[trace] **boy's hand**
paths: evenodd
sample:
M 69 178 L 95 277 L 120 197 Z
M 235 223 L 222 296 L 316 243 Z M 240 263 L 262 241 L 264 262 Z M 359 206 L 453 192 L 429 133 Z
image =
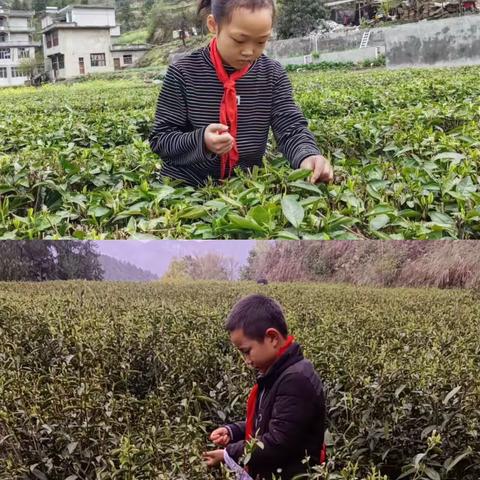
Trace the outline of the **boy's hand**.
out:
M 210 467 L 214 467 L 220 465 L 224 460 L 224 450 L 217 450 L 213 451 L 207 452 L 203 454 L 203 459 L 206 463 L 206 465 Z
M 311 184 L 315 184 L 319 182 L 328 183 L 332 182 L 334 177 L 333 169 L 328 159 L 320 155 L 316 155 L 314 156 L 310 156 L 303 160 L 300 167 L 302 169 L 311 170 L 313 173 L 310 179 Z
M 230 435 L 228 429 L 224 427 L 220 427 L 212 432 L 210 436 L 210 440 L 216 445 L 225 447 L 226 446 L 230 443 Z
M 222 124 L 211 124 L 206 128 L 204 136 L 204 140 L 207 150 L 217 155 L 223 155 L 231 151 L 233 147 L 234 138 L 228 133 L 229 127 Z

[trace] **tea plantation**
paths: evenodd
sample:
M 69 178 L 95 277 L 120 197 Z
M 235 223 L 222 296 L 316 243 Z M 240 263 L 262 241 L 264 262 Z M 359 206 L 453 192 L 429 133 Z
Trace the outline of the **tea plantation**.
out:
M 160 87 L 139 79 L 109 81 L 99 80 L 72 85 L 48 86 L 38 89 L 8 89 L 0 91 L 0 238 L 186 238 L 199 239 L 232 238 L 339 239 L 366 238 L 397 239 L 480 238 L 480 68 L 460 69 L 350 72 L 346 71 L 292 73 L 296 99 L 308 118 L 321 148 L 335 165 L 336 183 L 329 186 L 313 186 L 305 181 L 305 171 L 292 172 L 272 147 L 265 160 L 266 167 L 247 175 L 243 174 L 221 186 L 210 185 L 197 191 L 176 185 L 159 183 L 154 174 L 160 168 L 161 160 L 149 150 L 148 139 Z
M 477 292 L 463 291 L 354 288 L 346 285 L 280 284 L 261 286 L 252 283 L 120 284 L 74 282 L 43 284 L 0 284 L 0 479 L 179 479 L 200 480 L 229 478 L 223 471 L 208 472 L 201 462 L 201 453 L 210 447 L 207 437 L 213 427 L 245 416 L 245 401 L 254 378 L 239 355 L 231 346 L 222 323 L 235 300 L 257 290 L 272 295 L 283 304 L 291 329 L 322 377 L 328 390 L 329 462 L 325 472 L 312 472 L 309 479 L 383 479 L 477 480 L 480 476 L 480 342 L 480 299 Z

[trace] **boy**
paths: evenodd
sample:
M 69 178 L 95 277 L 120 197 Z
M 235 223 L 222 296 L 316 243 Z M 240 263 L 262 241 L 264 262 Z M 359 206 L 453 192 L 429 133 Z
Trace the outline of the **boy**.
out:
M 322 383 L 310 362 L 303 357 L 301 348 L 288 333 L 288 329 L 281 307 L 273 299 L 260 295 L 253 295 L 243 299 L 235 305 L 226 322 L 226 328 L 234 345 L 241 351 L 248 366 L 258 370 L 257 382 L 250 395 L 247 406 L 247 420 L 216 429 L 209 438 L 217 445 L 226 448 L 205 453 L 204 458 L 208 466 L 216 466 L 228 459 L 238 463 L 244 452 L 246 441 L 254 436 L 263 443 L 264 448 L 256 447 L 247 466 L 249 475 L 256 480 L 270 480 L 274 474 L 277 479 L 288 480 L 307 471 L 308 466 L 301 461 L 310 456 L 310 466 L 324 462 L 324 437 L 326 410 Z

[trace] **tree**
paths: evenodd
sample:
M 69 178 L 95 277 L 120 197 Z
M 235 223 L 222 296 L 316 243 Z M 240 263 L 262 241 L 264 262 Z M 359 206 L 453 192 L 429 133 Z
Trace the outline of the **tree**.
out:
M 325 18 L 326 12 L 321 2 L 317 0 L 282 0 L 279 5 L 278 34 L 280 38 L 285 38 L 301 37 L 307 35 L 317 28 L 321 20 Z
M 55 254 L 57 270 L 57 278 L 60 280 L 82 279 L 89 280 L 102 280 L 104 273 L 100 263 L 99 256 L 93 243 L 89 241 L 75 242 L 77 241 L 56 241 L 53 247 L 56 253 Z
M 32 9 L 37 13 L 35 14 L 39 14 L 45 11 L 47 6 L 48 2 L 47 0 L 34 0 L 32 3 Z
M 11 5 L 11 9 L 14 10 L 23 10 L 25 6 L 23 1 L 19 0 L 14 0 Z
M 99 260 L 99 256 L 92 242 L 58 241 L 6 241 L 0 243 L 0 281 L 44 281 L 77 279 L 92 280 L 102 280 L 103 274 Z
M 168 282 L 181 281 L 185 281 L 192 280 L 188 272 L 188 267 L 186 261 L 182 258 L 174 258 L 171 262 L 167 271 L 162 277 L 162 281 Z
M 22 59 L 20 63 L 18 68 L 21 73 L 25 76 L 26 76 L 32 81 L 38 70 L 38 67 L 36 58 L 24 58 L 26 59 Z
M 175 258 L 171 263 L 167 272 L 162 278 L 163 281 L 210 280 L 223 281 L 231 281 L 235 279 L 238 267 L 237 263 L 233 258 L 220 255 L 213 253 L 209 253 L 202 256 L 188 256 L 181 258 Z

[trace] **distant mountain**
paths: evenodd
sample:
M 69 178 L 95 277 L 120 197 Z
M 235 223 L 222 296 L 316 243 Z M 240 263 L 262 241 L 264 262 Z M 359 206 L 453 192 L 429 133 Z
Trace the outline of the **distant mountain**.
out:
M 130 281 L 137 282 L 158 280 L 158 277 L 149 271 L 138 267 L 128 262 L 124 261 L 102 254 L 99 259 L 104 272 L 104 281 Z

